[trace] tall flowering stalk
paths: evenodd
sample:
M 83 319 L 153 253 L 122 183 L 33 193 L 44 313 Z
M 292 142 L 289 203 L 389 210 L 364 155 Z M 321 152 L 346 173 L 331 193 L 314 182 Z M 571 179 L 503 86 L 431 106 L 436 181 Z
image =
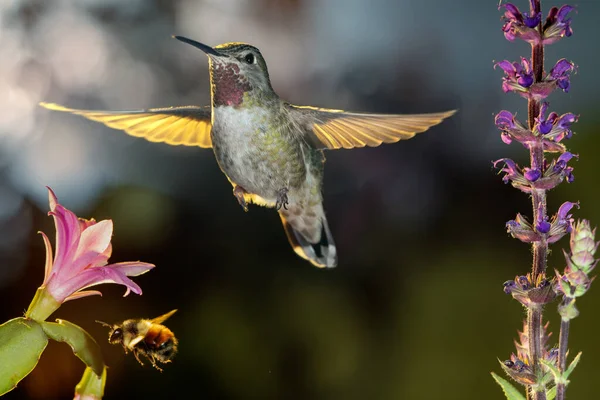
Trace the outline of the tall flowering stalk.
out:
M 547 192 L 565 181 L 574 182 L 573 167 L 568 164 L 578 157 L 568 151 L 564 142 L 572 137 L 571 125 L 579 118 L 573 113 L 560 114 L 548 110 L 547 97 L 555 90 L 570 91 L 570 74 L 575 71 L 575 64 L 565 59 L 559 59 L 548 72 L 544 66 L 544 47 L 572 35 L 569 15 L 573 7 L 566 5 L 551 8 L 544 20 L 541 8 L 541 0 L 529 0 L 529 12 L 522 12 L 513 4 L 509 3 L 499 6 L 505 10 L 502 30 L 507 40 L 522 39 L 531 45 L 531 56 L 515 62 L 504 60 L 494 65 L 504 72 L 502 91 L 516 93 L 527 100 L 527 122 L 522 124 L 511 111 L 502 110 L 496 115 L 495 122 L 505 143 L 519 142 L 529 151 L 530 165 L 522 167 L 508 157 L 495 161 L 494 166 L 499 167 L 504 181 L 532 197 L 532 220 L 520 214 L 506 224 L 507 230 L 513 237 L 532 246 L 533 261 L 531 272 L 506 282 L 503 291 L 510 294 L 527 309 L 527 317 L 516 345 L 516 353 L 501 364 L 505 372 L 517 382 L 525 386 L 528 399 L 544 400 L 555 395 L 558 400 L 563 400 L 568 376 L 578 361 L 579 355 L 568 369 L 566 363 L 569 321 L 576 316 L 575 298 L 586 292 L 591 282 L 589 275 L 595 264 L 593 257 L 596 245 L 589 222 L 583 221 L 574 226 L 571 211 L 576 203 L 565 201 L 551 217 L 547 208 Z M 556 242 L 571 232 L 571 254 L 566 254 L 567 266 L 563 275 L 556 271 L 556 278 L 548 278 L 546 274 L 549 245 Z M 559 296 L 563 298 L 559 310 L 562 320 L 558 348 L 550 348 L 548 326 L 542 319 L 543 307 Z M 498 376 L 494 376 L 501 385 L 509 399 L 523 398 L 512 385 Z

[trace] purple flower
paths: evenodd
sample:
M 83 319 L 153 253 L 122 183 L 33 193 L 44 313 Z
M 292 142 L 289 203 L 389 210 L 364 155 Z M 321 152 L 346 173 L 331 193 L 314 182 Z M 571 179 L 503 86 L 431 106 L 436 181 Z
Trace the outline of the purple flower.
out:
M 542 174 L 540 170 L 536 169 L 524 168 L 524 176 L 528 181 L 533 182 L 537 181 L 541 176 Z
M 141 262 L 125 262 L 113 264 L 107 264 L 112 251 L 111 240 L 113 225 L 111 220 L 105 220 L 101 221 L 78 219 L 75 214 L 58 203 L 57 197 L 49 187 L 50 213 L 54 218 L 56 229 L 56 255 L 52 261 L 52 249 L 48 237 L 42 232 L 43 237 L 46 248 L 46 259 L 45 276 L 43 284 L 47 291 L 58 303 L 82 297 L 101 294 L 97 291 L 88 291 L 83 289 L 103 283 L 115 283 L 123 285 L 127 288 L 125 295 L 132 291 L 137 294 L 142 294 L 141 288 L 128 277 L 142 274 L 153 268 L 155 265 Z
M 560 116 L 554 112 L 550 113 L 546 119 L 545 115 L 548 105 L 547 103 L 543 103 L 538 116 L 536 119 L 536 123 L 533 129 L 543 135 L 545 139 L 549 139 L 556 144 L 562 140 L 571 138 L 573 133 L 570 127 L 573 123 L 577 121 L 578 117 L 571 113 L 567 113 Z
M 547 221 L 547 217 L 545 218 L 539 218 L 537 222 L 536 223 L 536 231 L 542 234 L 545 234 L 549 232 L 551 228 L 551 224 Z M 541 212 L 540 214 L 537 215 L 541 215 Z
M 540 108 L 539 116 L 535 118 L 536 124 L 534 128 L 541 134 L 544 135 L 548 134 L 551 130 L 554 122 L 556 120 L 557 114 L 553 112 L 549 115 L 547 119 L 544 117 L 548 107 L 548 102 L 543 102 Z
M 511 220 L 506 223 L 507 232 L 513 237 L 526 243 L 530 243 L 540 241 L 541 239 L 540 235 L 534 231 L 533 227 L 526 218 L 521 215 L 522 214 L 517 214 L 515 220 Z
M 533 84 L 534 79 L 530 61 L 522 57 L 521 59 L 521 63 L 514 62 L 512 63 L 507 60 L 504 60 L 495 64 L 503 70 L 505 74 L 502 87 L 504 92 L 508 92 L 512 91 L 517 92 L 526 92 L 529 87 Z
M 501 138 L 504 143 L 509 144 L 514 140 L 516 140 L 528 148 L 528 144 L 536 140 L 532 132 L 520 123 L 513 114 L 505 110 L 503 110 L 496 115 L 495 122 L 496 126 L 502 131 Z
M 559 173 L 563 171 L 567 168 L 567 163 L 574 157 L 578 157 L 569 152 L 565 152 L 557 159 L 553 167 L 553 171 L 556 173 Z
M 567 18 L 568 14 L 575 8 L 569 5 L 564 5 L 559 9 L 556 7 L 552 7 L 549 12 L 543 27 L 543 44 L 552 44 L 564 37 L 570 37 L 573 32 L 570 23 L 571 20 Z
M 558 61 L 549 74 L 541 81 L 535 82 L 530 60 L 522 57 L 521 63 L 513 62 L 506 60 L 496 63 L 494 67 L 500 67 L 505 73 L 503 80 L 502 88 L 504 92 L 514 92 L 525 98 L 541 101 L 550 95 L 557 87 L 568 93 L 570 86 L 570 74 L 576 69 L 575 65 L 566 59 L 562 59 Z
M 506 110 L 502 110 L 496 115 L 495 122 L 496 126 L 500 129 L 504 131 L 508 131 L 513 130 L 517 127 L 513 114 Z
M 527 307 L 534 305 L 543 305 L 552 301 L 556 295 L 551 285 L 546 278 L 545 274 L 543 273 L 534 279 L 531 274 L 518 276 L 512 281 L 508 281 L 503 284 L 503 289 L 505 293 L 510 294 L 518 301 L 522 304 Z
M 579 207 L 578 203 L 568 202 L 564 202 L 559 208 L 558 212 L 552 217 L 550 229 L 547 234 L 547 239 L 548 243 L 553 243 L 559 240 L 566 234 L 571 232 L 573 219 L 571 214 L 569 214 L 570 210 L 575 206 Z
M 503 162 L 504 166 L 499 173 L 506 173 L 502 179 L 505 184 L 512 180 L 522 175 L 516 163 L 512 160 L 507 158 L 503 158 L 493 162 L 493 166 L 497 168 L 497 164 Z
M 569 74 L 575 70 L 575 65 L 569 61 L 563 58 L 558 61 L 552 69 L 546 80 L 550 81 L 554 81 L 556 85 L 565 92 L 568 92 L 570 87 L 570 79 Z
M 506 10 L 504 16 L 505 22 L 502 29 L 507 40 L 512 41 L 516 38 L 519 38 L 532 44 L 539 43 L 541 37 L 537 29 L 535 29 L 541 21 L 542 16 L 541 13 L 531 16 L 526 13 L 521 13 L 519 9 L 512 3 L 508 3 L 504 6 Z

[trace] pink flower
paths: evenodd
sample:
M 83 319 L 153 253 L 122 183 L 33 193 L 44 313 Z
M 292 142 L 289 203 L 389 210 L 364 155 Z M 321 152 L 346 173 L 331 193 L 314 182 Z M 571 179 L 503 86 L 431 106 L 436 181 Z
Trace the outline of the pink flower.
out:
M 127 262 L 108 264 L 108 260 L 112 252 L 111 240 L 113 225 L 111 220 L 104 220 L 100 221 L 80 219 L 72 212 L 59 204 L 54 192 L 48 187 L 49 193 L 50 214 L 54 218 L 56 229 L 56 253 L 54 259 L 51 245 L 47 236 L 41 231 L 46 249 L 45 279 L 42 286 L 58 303 L 91 295 L 102 295 L 99 291 L 83 289 L 103 283 L 114 283 L 124 285 L 127 289 L 124 296 L 128 295 L 131 290 L 138 295 L 142 293 L 141 288 L 127 276 L 141 275 L 154 267 L 153 264 L 138 262 Z

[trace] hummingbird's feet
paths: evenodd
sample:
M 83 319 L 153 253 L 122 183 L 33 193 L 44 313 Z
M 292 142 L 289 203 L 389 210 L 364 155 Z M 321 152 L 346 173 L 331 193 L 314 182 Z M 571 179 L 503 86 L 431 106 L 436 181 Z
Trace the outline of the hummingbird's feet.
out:
M 287 188 L 283 188 L 278 191 L 278 194 L 276 202 L 276 210 L 280 210 L 283 207 L 286 211 L 287 209 L 287 205 L 289 204 L 288 199 L 287 192 L 288 194 L 288 190 Z
M 247 194 L 246 190 L 242 187 L 238 185 L 236 185 L 233 190 L 233 193 L 236 198 L 237 199 L 239 204 L 241 205 L 245 212 L 248 212 L 248 205 L 245 199 L 245 194 Z

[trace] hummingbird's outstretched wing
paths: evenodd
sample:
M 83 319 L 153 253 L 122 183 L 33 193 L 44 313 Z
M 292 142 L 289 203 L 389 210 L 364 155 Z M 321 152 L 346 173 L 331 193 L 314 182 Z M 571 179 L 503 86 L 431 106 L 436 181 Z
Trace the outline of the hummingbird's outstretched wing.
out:
M 67 112 L 82 116 L 91 120 L 103 123 L 111 128 L 123 130 L 130 135 L 144 138 L 153 142 L 164 142 L 171 145 L 198 146 L 204 148 L 212 148 L 211 135 L 211 106 L 202 107 L 196 106 L 187 106 L 149 109 L 136 111 L 103 111 L 70 109 L 57 104 L 43 102 L 39 105 L 51 110 Z
M 355 113 L 329 109 L 306 106 L 287 105 L 290 110 L 303 113 L 305 117 L 296 119 L 307 124 L 307 142 L 318 149 L 336 149 L 343 148 L 347 149 L 366 146 L 375 147 L 385 143 L 393 143 L 412 138 L 418 133 L 423 132 L 454 114 L 456 110 L 438 113 L 422 114 L 406 114 L 402 115 L 386 114 Z

